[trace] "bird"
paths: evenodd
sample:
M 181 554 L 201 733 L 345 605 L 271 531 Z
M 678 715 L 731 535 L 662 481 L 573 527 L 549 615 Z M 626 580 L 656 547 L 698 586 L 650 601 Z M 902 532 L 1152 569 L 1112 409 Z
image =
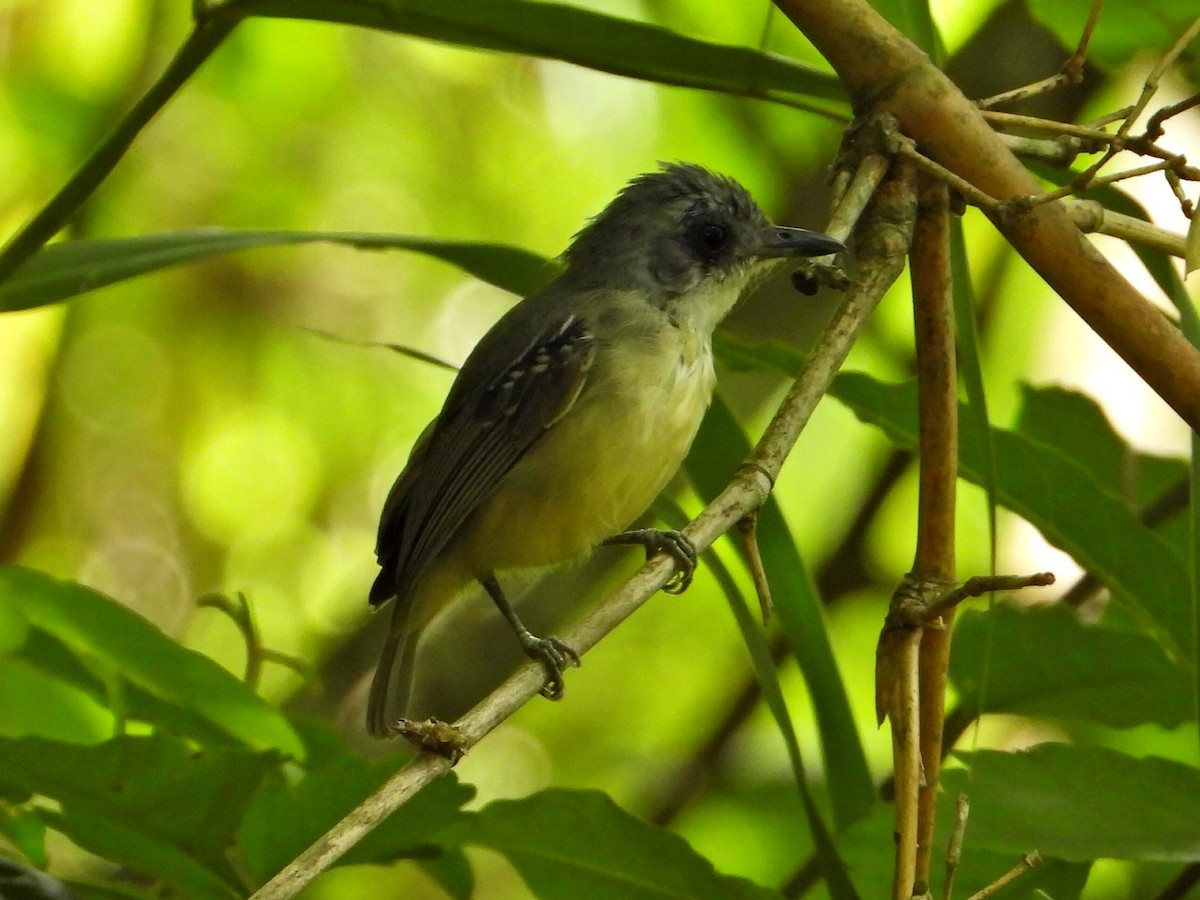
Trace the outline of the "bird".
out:
M 367 701 L 367 729 L 381 739 L 401 732 L 401 718 L 411 688 L 418 637 L 435 615 L 474 582 L 481 584 L 511 626 L 524 652 L 546 668 L 543 695 L 556 700 L 563 694 L 563 670 L 580 662 L 577 652 L 557 637 L 537 637 L 521 622 L 502 590 L 497 573 L 566 562 L 604 544 L 634 544 L 675 557 L 678 572 L 669 587 L 685 589 L 697 564 L 695 550 L 680 532 L 628 528 L 650 505 L 682 465 L 715 388 L 712 332 L 751 287 L 784 258 L 825 256 L 845 249 L 839 240 L 817 232 L 773 225 L 741 183 L 693 163 L 675 162 L 634 178 L 576 234 L 561 258 L 560 272 L 549 284 L 515 304 L 479 341 L 459 371 L 437 416 L 423 431 L 383 504 L 375 550 L 380 570 L 368 594 L 374 610 L 393 600 L 391 620 Z

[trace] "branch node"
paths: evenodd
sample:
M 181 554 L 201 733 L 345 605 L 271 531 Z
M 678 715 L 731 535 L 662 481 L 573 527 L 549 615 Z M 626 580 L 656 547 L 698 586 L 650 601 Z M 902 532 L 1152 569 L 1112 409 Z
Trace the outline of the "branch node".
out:
M 774 608 L 770 587 L 763 563 L 757 539 L 758 510 L 754 509 L 736 523 L 741 537 L 746 558 L 759 602 L 762 619 L 764 626 L 769 622 Z
M 403 737 L 420 751 L 432 753 L 448 760 L 453 766 L 466 754 L 468 741 L 465 735 L 455 726 L 435 718 L 430 718 L 422 722 L 401 718 L 391 729 L 394 735 Z
M 1047 571 L 1030 575 L 997 575 L 975 576 L 958 585 L 932 579 L 918 579 L 911 572 L 905 575 L 894 593 L 884 625 L 884 632 L 892 630 L 908 630 L 931 627 L 945 627 L 934 624 L 965 599 L 996 591 L 1008 591 L 1037 586 L 1047 586 L 1054 583 L 1056 577 Z

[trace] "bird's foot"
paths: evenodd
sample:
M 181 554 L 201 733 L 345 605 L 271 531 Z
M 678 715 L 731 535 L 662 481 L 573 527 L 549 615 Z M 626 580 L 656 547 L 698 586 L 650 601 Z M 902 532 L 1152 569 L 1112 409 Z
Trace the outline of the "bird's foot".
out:
M 540 692 L 546 698 L 552 700 L 560 700 L 564 693 L 564 678 L 563 673 L 566 668 L 580 666 L 579 654 L 558 637 L 539 638 L 528 632 L 521 638 L 522 646 L 526 654 L 533 659 L 540 661 L 546 670 L 547 678 Z
M 604 541 L 604 545 L 625 544 L 636 544 L 644 546 L 647 560 L 657 553 L 661 552 L 673 557 L 679 569 L 663 587 L 664 592 L 676 595 L 683 593 L 691 584 L 698 564 L 697 552 L 691 540 L 681 532 L 673 530 L 647 529 L 635 529 L 612 536 Z

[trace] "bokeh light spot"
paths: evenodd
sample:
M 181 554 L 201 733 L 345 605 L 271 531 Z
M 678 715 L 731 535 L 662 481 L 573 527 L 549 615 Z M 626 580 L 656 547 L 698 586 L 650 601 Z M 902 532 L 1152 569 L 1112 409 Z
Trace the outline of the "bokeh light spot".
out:
M 61 372 L 59 386 L 65 404 L 77 419 L 95 431 L 114 432 L 151 425 L 162 412 L 167 395 L 170 367 L 160 343 L 140 330 L 124 326 L 102 326 L 88 330 L 69 347 Z
M 189 517 L 199 531 L 212 540 L 227 545 L 246 539 L 265 539 L 291 527 L 309 515 L 322 480 L 320 460 L 312 435 L 278 410 L 268 407 L 254 407 L 210 422 L 185 449 L 181 470 L 182 501 Z

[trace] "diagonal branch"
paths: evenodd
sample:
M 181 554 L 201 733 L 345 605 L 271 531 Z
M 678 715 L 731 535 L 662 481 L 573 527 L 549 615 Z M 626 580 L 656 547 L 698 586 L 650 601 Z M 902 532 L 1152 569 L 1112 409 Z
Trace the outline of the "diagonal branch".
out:
M 917 141 L 922 152 L 985 194 L 1001 201 L 1039 193 L 1042 187 L 986 122 L 978 108 L 916 47 L 891 26 L 863 0 L 775 0 L 778 5 L 836 69 L 851 92 L 858 112 L 884 110 L 896 116 L 902 131 Z M 1006 213 L 986 211 L 996 226 L 1026 261 L 1194 430 L 1200 431 L 1200 352 L 1090 244 L 1058 202 Z
M 684 532 L 701 552 L 765 501 L 785 459 L 882 295 L 901 273 L 911 238 L 913 211 L 909 207 L 912 190 L 906 166 L 903 176 L 886 181 L 860 225 L 855 246 L 860 262 L 858 276 L 756 448 L 724 490 Z M 452 764 L 444 758 L 424 751 L 252 896 L 254 900 L 280 900 L 293 896 L 426 785 L 449 772 Z M 657 592 L 674 573 L 675 562 L 661 556 L 653 559 L 562 639 L 583 654 Z M 529 662 L 455 724 L 465 752 L 541 691 L 545 675 L 540 663 Z

